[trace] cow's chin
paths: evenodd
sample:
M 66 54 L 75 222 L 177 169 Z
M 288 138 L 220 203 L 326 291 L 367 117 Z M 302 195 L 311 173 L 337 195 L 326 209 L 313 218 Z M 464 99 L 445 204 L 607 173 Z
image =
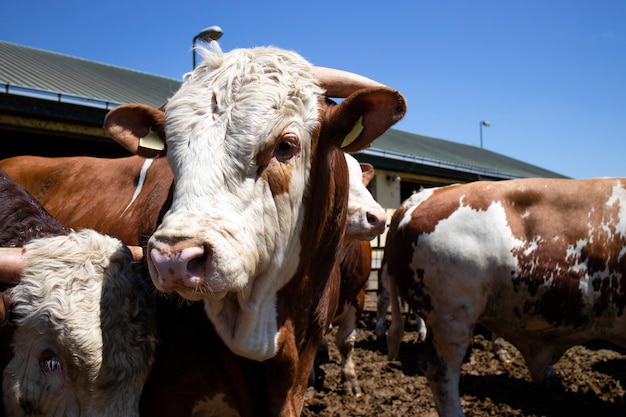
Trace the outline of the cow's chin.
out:
M 177 294 L 181 296 L 181 297 L 185 299 L 193 302 L 206 300 L 207 301 L 215 301 L 220 300 L 228 294 L 227 292 L 211 293 L 210 294 L 197 292 L 198 291 L 176 290 Z
M 276 293 L 271 291 L 259 297 L 259 293 L 252 296 L 251 292 L 254 285 L 235 286 L 226 290 L 218 291 L 211 290 L 210 279 L 206 279 L 202 286 L 195 288 L 178 287 L 175 291 L 182 297 L 191 301 L 204 301 L 205 311 L 220 338 L 231 351 L 237 355 L 250 359 L 260 361 L 272 358 L 278 350 L 277 342 L 279 333 L 277 324 Z M 242 278 L 230 280 L 223 277 L 222 281 L 241 282 L 246 281 Z
M 274 357 L 278 349 L 278 333 L 276 303 L 276 293 L 271 294 L 260 303 L 256 303 L 252 309 L 241 294 L 229 293 L 219 300 L 215 299 L 204 298 L 205 311 L 209 319 L 213 324 L 217 333 L 229 349 L 235 354 L 253 360 L 262 361 Z

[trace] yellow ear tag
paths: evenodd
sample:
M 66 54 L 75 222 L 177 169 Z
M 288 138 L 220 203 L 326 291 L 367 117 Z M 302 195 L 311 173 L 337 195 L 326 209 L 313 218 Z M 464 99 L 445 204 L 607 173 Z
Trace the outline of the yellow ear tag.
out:
M 157 133 L 150 129 L 149 133 L 144 137 L 140 138 L 139 143 L 139 148 L 147 149 L 157 151 L 163 151 L 165 148 L 165 144 L 163 140 L 159 137 Z
M 348 133 L 344 139 L 343 143 L 341 144 L 341 148 L 344 148 L 349 145 L 359 136 L 362 131 L 364 127 L 362 123 L 363 119 L 363 115 L 361 115 L 359 119 L 356 121 L 354 126 L 352 130 Z

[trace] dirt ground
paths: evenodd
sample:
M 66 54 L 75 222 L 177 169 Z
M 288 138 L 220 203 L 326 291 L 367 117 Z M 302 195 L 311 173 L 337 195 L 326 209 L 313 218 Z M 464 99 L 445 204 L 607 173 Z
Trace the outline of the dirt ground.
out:
M 624 396 L 626 384 L 626 352 L 604 342 L 594 342 L 572 348 L 554 365 L 561 378 L 562 385 L 548 389 L 531 383 L 529 374 L 519 353 L 510 344 L 506 344 L 512 360 L 507 364 L 496 360 L 491 350 L 491 343 L 486 333 L 477 333 L 474 338 L 471 360 L 464 365 L 460 385 L 462 407 L 467 417 L 506 416 L 527 417 L 626 416 L 626 406 Z M 365 311 L 357 335 L 355 361 L 363 396 L 359 399 L 341 395 L 340 370 L 340 356 L 334 344 L 335 330 L 326 335 L 330 346 L 329 361 L 320 367 L 325 375 L 313 397 L 307 400 L 302 415 L 343 417 L 352 416 L 414 416 L 437 417 L 433 400 L 425 378 L 418 369 L 417 362 L 420 347 L 413 322 L 408 321 L 400 352 L 400 361 L 387 361 L 385 344 L 376 340 L 375 329 L 374 293 L 369 293 Z

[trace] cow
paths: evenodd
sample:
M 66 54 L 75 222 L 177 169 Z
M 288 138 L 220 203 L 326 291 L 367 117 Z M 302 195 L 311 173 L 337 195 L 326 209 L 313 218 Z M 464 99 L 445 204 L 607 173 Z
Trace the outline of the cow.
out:
M 24 155 L 0 160 L 0 167 L 26 190 L 56 219 L 64 225 L 75 228 L 90 228 L 118 238 L 126 244 L 144 247 L 167 207 L 173 176 L 166 159 L 162 158 L 146 158 L 136 155 L 119 158 L 76 157 L 48 157 Z
M 152 200 L 147 213 L 143 189 L 129 205 L 112 185 L 123 181 L 132 188 L 144 178 L 136 169 L 144 160 L 136 156 L 121 159 L 134 167 L 123 173 L 115 161 L 81 161 L 80 168 L 54 171 L 55 175 L 35 179 L 30 185 L 44 206 L 67 225 L 90 227 L 89 205 L 100 219 L 100 232 L 116 221 L 121 223 L 112 234 L 120 237 L 125 233 L 145 243 L 147 263 L 156 288 L 165 294 L 157 301 L 157 319 L 160 342 L 156 359 L 142 395 L 141 415 L 197 415 L 219 411 L 226 415 L 299 415 L 314 354 L 335 311 L 339 289 L 338 255 L 346 225 L 348 181 L 344 152 L 359 151 L 401 118 L 407 109 L 402 94 L 373 81 L 341 72 L 342 83 L 336 83 L 336 71 L 314 67 L 294 52 L 268 47 L 235 50 L 224 54 L 215 43 L 212 52 L 202 51 L 205 59 L 161 109 L 135 104 L 117 107 L 106 116 L 105 131 L 132 152 L 154 157 L 166 152 L 171 171 L 169 181 L 156 180 L 171 192 Z M 144 140 L 150 133 L 165 141 L 166 147 L 156 150 Z M 100 181 L 107 171 L 130 178 Z M 338 105 L 327 101 L 330 96 L 346 98 Z M 67 200 L 77 202 L 68 208 Z M 79 217 L 85 224 L 74 223 Z
M 175 292 L 189 301 L 202 301 L 205 312 L 225 346 L 236 355 L 263 364 L 263 370 L 255 374 L 254 387 L 272 384 L 283 394 L 266 396 L 268 402 L 258 409 L 279 415 L 299 415 L 313 357 L 336 310 L 339 282 L 338 254 L 345 226 L 348 177 L 342 149 L 348 152 L 361 150 L 404 114 L 404 99 L 399 93 L 386 87 L 359 89 L 337 105 L 329 105 L 311 64 L 292 52 L 269 47 L 203 53 L 205 60 L 166 103 L 164 126 L 167 156 L 175 177 L 171 205 L 148 242 L 146 254 L 149 271 L 156 288 L 165 293 Z M 133 123 L 125 124 L 134 115 L 141 114 L 139 106 L 127 106 L 109 112 L 105 126 L 110 135 L 125 143 L 138 144 L 139 140 L 159 119 L 146 120 L 142 135 Z
M 65 235 L 70 232 L 46 212 L 40 204 L 0 169 L 0 248 L 7 248 L 18 248 L 35 238 Z M 11 304 L 10 292 L 12 287 L 19 283 L 20 277 L 20 254 L 14 251 L 8 252 L 4 249 L 2 253 L 2 262 L 0 262 L 0 284 L 2 292 L 0 299 L 0 387 L 2 383 L 2 371 L 10 360 L 12 356 L 11 342 L 13 337 L 14 329 L 9 321 Z M 1 398 L 0 415 L 5 416 L 4 403 Z
M 390 304 L 388 277 L 385 256 L 381 262 L 381 267 L 378 271 L 377 306 L 377 317 L 375 329 L 375 333 L 378 340 L 384 342 L 386 337 L 387 323 L 387 314 Z M 511 357 L 508 352 L 503 338 L 491 332 L 491 349 L 496 359 L 503 363 L 511 363 Z M 416 324 L 416 330 L 418 334 L 418 342 L 423 342 L 426 338 L 426 325 L 423 318 L 413 312 L 409 312 L 412 313 Z M 394 341 L 394 348 L 388 355 L 391 360 L 397 359 L 400 341 Z M 468 351 L 468 358 L 470 353 Z
M 382 207 L 373 197 L 367 188 L 366 188 L 375 175 L 374 167 L 368 163 L 359 163 L 354 157 L 349 154 L 344 154 L 349 174 L 349 190 L 345 239 L 346 246 L 353 241 L 370 241 L 379 235 L 383 233 L 386 227 L 387 217 L 386 211 Z
M 114 234 L 123 239 L 127 244 L 140 245 L 154 231 L 171 187 L 172 173 L 164 158 L 148 159 L 137 156 L 125 158 L 61 157 L 51 158 L 32 156 L 18 156 L 0 161 L 1 165 L 15 176 L 48 207 L 68 224 L 78 227 L 95 227 L 104 232 Z M 351 249 L 343 250 L 341 269 L 340 303 L 334 321 L 341 331 L 337 335 L 337 344 L 342 355 L 342 380 L 345 392 L 359 396 L 361 392 L 358 383 L 352 357 L 355 329 L 364 307 L 364 294 L 371 262 L 371 249 L 368 241 L 383 232 L 386 224 L 386 213 L 370 194 L 366 187 L 374 176 L 374 167 L 370 164 L 360 163 L 349 154 L 344 154 L 350 174 L 346 238 Z M 72 205 L 62 204 L 61 193 L 68 189 L 72 190 L 72 199 L 86 203 Z M 98 196 L 110 197 L 110 193 L 102 192 L 106 184 L 117 190 L 116 198 L 109 201 L 97 200 Z M 84 174 L 89 167 L 94 171 L 86 178 Z M 86 198 L 89 193 L 95 198 Z M 92 187 L 100 191 L 96 194 Z M 87 192 L 83 198 L 81 191 Z M 108 212 L 112 219 L 107 219 Z
M 0 280 L 9 287 L 3 295 L 4 306 L 9 307 L 11 320 L 5 317 L 2 338 L 2 365 L 3 415 L 18 416 L 108 416 L 115 415 L 138 416 L 140 395 L 155 356 L 156 346 L 156 329 L 154 317 L 154 294 L 141 274 L 132 251 L 119 240 L 88 229 L 77 231 L 66 228 L 46 212 L 39 203 L 0 169 L 0 246 Z
M 340 265 L 341 278 L 338 307 L 332 322 L 337 326 L 336 343 L 341 356 L 341 380 L 343 393 L 361 397 L 362 391 L 358 383 L 353 356 L 354 346 L 356 338 L 356 329 L 364 308 L 366 288 L 371 269 L 371 240 L 385 231 L 387 218 L 386 211 L 376 202 L 366 187 L 374 176 L 374 167 L 370 164 L 360 163 L 353 157 L 346 153 L 346 161 L 348 165 L 350 190 L 348 201 L 348 215 L 344 246 L 341 252 Z M 323 363 L 328 355 L 326 342 L 324 343 L 309 377 L 309 387 L 306 397 L 311 397 L 317 381 L 318 364 Z
M 162 208 L 153 202 L 165 202 L 171 186 L 171 171 L 163 159 L 147 159 L 137 156 L 125 158 L 61 157 L 51 158 L 32 156 L 17 156 L 0 161 L 0 165 L 4 167 L 15 176 L 64 221 L 76 227 L 98 227 L 101 231 L 119 234 L 127 243 L 140 244 L 153 232 Z M 369 241 L 384 231 L 386 223 L 386 213 L 370 194 L 366 187 L 374 176 L 374 168 L 370 164 L 360 163 L 349 154 L 344 154 L 350 176 L 346 228 L 346 248 L 342 251 L 340 301 L 334 320 L 341 332 L 337 334 L 337 344 L 342 355 L 342 380 L 345 392 L 359 396 L 361 392 L 358 383 L 352 357 L 354 342 L 354 331 L 364 307 L 364 292 L 371 262 L 371 252 Z M 61 192 L 72 190 L 71 200 L 87 199 L 85 204 L 62 204 Z M 112 194 L 103 191 L 108 184 L 116 189 L 115 198 L 108 201 L 98 200 L 97 196 L 110 198 Z M 83 174 L 89 167 L 94 171 L 87 177 Z M 106 212 L 113 213 L 107 225 Z M 143 213 L 142 217 L 131 215 L 127 213 Z M 101 192 L 94 194 L 93 187 Z M 95 200 L 86 198 L 89 193 Z M 118 171 L 123 174 L 110 175 Z
M 475 326 L 480 324 L 508 340 L 519 350 L 525 361 L 533 382 L 552 383 L 558 378 L 552 366 L 569 347 L 594 339 L 604 340 L 625 348 L 626 263 L 626 178 L 576 179 L 533 179 L 480 182 L 429 189 L 416 193 L 403 203 L 392 218 L 385 249 L 393 316 L 388 335 L 389 351 L 397 350 L 401 334 L 397 293 L 424 318 L 428 329 L 426 340 L 419 357 L 420 366 L 427 378 L 440 416 L 463 416 L 458 387 L 462 362 Z

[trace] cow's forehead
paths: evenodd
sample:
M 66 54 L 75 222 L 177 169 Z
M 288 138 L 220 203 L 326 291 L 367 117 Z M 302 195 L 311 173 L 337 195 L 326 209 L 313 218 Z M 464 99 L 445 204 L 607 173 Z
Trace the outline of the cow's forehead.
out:
M 270 154 L 282 134 L 289 130 L 297 135 L 304 155 L 308 155 L 319 126 L 319 98 L 323 93 L 314 76 L 312 65 L 295 53 L 275 48 L 238 49 L 224 54 L 219 51 L 205 52 L 205 62 L 192 73 L 187 81 L 169 101 L 166 107 L 166 134 L 168 146 L 168 157 L 179 182 L 188 180 L 180 170 L 188 167 L 211 166 L 215 171 L 210 177 L 217 181 L 221 178 L 241 178 L 253 176 L 258 168 L 258 158 Z
M 360 184 L 362 181 L 362 171 L 359 162 L 352 156 L 346 153 L 345 152 L 345 157 L 348 168 L 349 178 L 350 183 L 356 183 Z
M 296 53 L 276 48 L 264 47 L 265 48 L 237 49 L 227 53 L 204 51 L 205 61 L 188 76 L 187 80 L 179 90 L 169 101 L 166 107 L 166 123 L 172 127 L 168 131 L 168 141 L 171 133 L 179 132 L 181 125 L 198 122 L 187 118 L 191 114 L 197 114 L 209 121 L 216 127 L 226 124 L 231 128 L 252 132 L 265 131 L 269 134 L 274 129 L 276 124 L 299 115 L 305 117 L 309 123 L 317 120 L 318 99 L 323 93 L 314 76 L 313 66 Z

